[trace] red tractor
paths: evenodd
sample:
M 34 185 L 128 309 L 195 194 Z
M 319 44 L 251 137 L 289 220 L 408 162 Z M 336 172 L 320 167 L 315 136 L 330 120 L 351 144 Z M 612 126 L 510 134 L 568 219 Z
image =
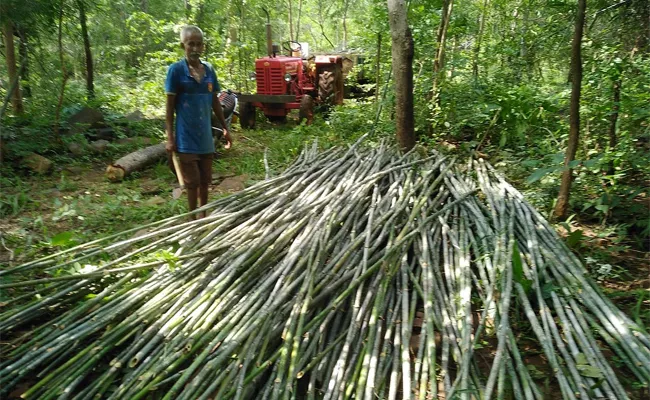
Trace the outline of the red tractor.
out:
M 300 120 L 306 119 L 308 124 L 312 121 L 315 104 L 321 104 L 338 105 L 343 103 L 344 81 L 342 71 L 343 57 L 335 55 L 320 55 L 305 61 L 302 57 L 302 50 L 299 43 L 293 41 L 285 42 L 283 47 L 290 55 L 279 55 L 279 46 L 272 44 L 270 21 L 266 25 L 268 57 L 258 58 L 255 63 L 255 73 L 251 75 L 256 80 L 257 94 L 239 94 L 239 117 L 242 128 L 249 129 L 255 127 L 256 109 L 261 109 L 266 117 L 273 121 L 284 121 L 291 109 L 298 109 Z

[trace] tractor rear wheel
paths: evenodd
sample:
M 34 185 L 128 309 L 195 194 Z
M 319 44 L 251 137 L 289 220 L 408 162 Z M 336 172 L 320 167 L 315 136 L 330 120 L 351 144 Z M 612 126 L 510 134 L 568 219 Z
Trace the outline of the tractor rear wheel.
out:
M 330 71 L 324 71 L 319 75 L 318 86 L 318 94 L 321 102 L 329 105 L 334 104 L 335 100 L 335 76 L 334 72 Z
M 244 102 L 239 102 L 239 116 L 240 124 L 243 129 L 252 129 L 255 127 L 256 117 L 256 107 L 252 103 Z
M 306 120 L 306 125 L 310 125 L 313 121 L 314 110 L 314 99 L 309 95 L 305 94 L 302 98 L 300 103 L 299 116 L 299 120 L 300 124 L 303 120 Z

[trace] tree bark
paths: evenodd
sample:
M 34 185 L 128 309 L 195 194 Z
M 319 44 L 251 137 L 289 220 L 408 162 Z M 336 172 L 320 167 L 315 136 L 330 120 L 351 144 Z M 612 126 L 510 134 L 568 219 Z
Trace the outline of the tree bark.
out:
M 617 133 L 616 131 L 620 108 L 620 103 L 621 87 L 622 83 L 620 78 L 619 78 L 613 82 L 613 101 L 612 112 L 610 116 L 609 137 L 609 150 L 610 152 L 614 151 L 617 144 Z M 610 161 L 608 174 L 612 176 L 615 172 L 613 161 Z
M 148 166 L 156 163 L 166 155 L 165 143 L 160 143 L 132 152 L 109 165 L 106 170 L 106 175 L 109 180 L 113 182 L 117 182 L 122 180 L 131 173 L 137 171 L 142 170 Z
M 5 55 L 9 82 L 17 81 L 18 82 L 13 91 L 11 98 L 11 103 L 15 114 L 23 114 L 24 110 L 23 106 L 22 97 L 16 63 L 16 57 L 14 43 L 14 27 L 11 21 L 7 20 L 3 25 L 3 33 L 5 45 Z
M 442 16 L 437 35 L 437 46 L 433 69 L 433 82 L 431 96 L 430 96 L 437 105 L 439 105 L 439 88 L 444 65 L 444 61 L 446 40 L 446 36 L 453 8 L 453 0 L 443 0 L 443 5 Z
M 412 65 L 414 54 L 413 38 L 407 20 L 407 9 L 405 0 L 388 0 L 388 9 L 389 23 L 392 41 L 392 61 L 394 74 L 396 97 L 396 123 L 397 137 L 400 147 L 404 150 L 409 150 L 415 146 L 413 99 L 413 76 Z
M 19 29 L 18 32 L 20 40 L 19 43 L 19 51 L 21 67 L 20 78 L 23 83 L 22 92 L 23 97 L 27 98 L 31 97 L 31 87 L 29 83 L 29 75 L 28 52 L 28 38 L 27 34 L 24 29 Z
M 65 64 L 64 54 L 62 42 L 62 33 L 63 11 L 63 0 L 60 0 L 60 8 L 58 30 L 58 47 L 61 67 L 62 77 L 61 89 L 59 99 L 56 108 L 54 126 L 54 130 L 57 137 L 59 137 L 60 130 L 59 129 L 60 114 L 63 102 L 66 84 L 69 77 Z
M 290 40 L 294 40 L 293 22 L 292 9 L 292 0 L 288 0 L 288 18 L 290 33 L 290 37 L 289 35 Z
M 348 36 L 347 23 L 347 14 L 349 6 L 349 0 L 343 0 L 343 16 L 342 20 L 343 34 L 342 49 L 345 50 L 347 49 Z
M 296 26 L 295 41 L 299 41 L 300 28 L 302 9 L 302 0 L 299 0 L 298 10 L 298 14 L 296 24 Z
M 377 35 L 377 43 L 376 66 L 376 77 L 375 98 L 375 102 L 378 109 L 379 103 L 380 96 L 379 98 L 381 79 L 381 48 L 382 40 L 381 31 Z
M 89 36 L 87 26 L 87 20 L 83 0 L 78 0 L 77 2 L 79 9 L 79 14 L 80 22 L 84 45 L 86 70 L 86 84 L 87 94 L 89 99 L 94 99 L 95 95 L 94 90 L 94 67 Z
M 487 17 L 489 0 L 484 0 L 480 16 L 479 26 L 479 30 L 477 35 L 477 39 L 473 51 L 473 55 L 472 68 L 474 80 L 478 82 L 479 68 L 479 57 L 484 31 L 485 25 L 485 21 Z
M 581 44 L 584 27 L 586 7 L 586 0 L 578 0 L 578 7 L 572 44 L 571 71 L 572 88 L 570 106 L 570 126 L 569 139 L 565 155 L 564 165 L 565 169 L 562 175 L 560 190 L 554 212 L 556 218 L 563 219 L 567 216 L 571 186 L 573 178 L 573 170 L 569 165 L 575 158 L 579 142 L 580 122 L 580 102 L 582 73 Z

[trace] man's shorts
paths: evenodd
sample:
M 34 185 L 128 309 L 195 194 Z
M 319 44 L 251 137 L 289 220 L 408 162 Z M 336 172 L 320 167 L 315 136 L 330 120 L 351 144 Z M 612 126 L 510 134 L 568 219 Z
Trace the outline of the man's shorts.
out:
M 177 153 L 179 158 L 181 170 L 185 186 L 188 189 L 195 189 L 200 186 L 198 185 L 207 186 L 212 182 L 212 164 L 214 157 L 214 153 L 203 154 Z M 171 153 L 168 153 L 168 161 L 171 168 L 175 172 Z

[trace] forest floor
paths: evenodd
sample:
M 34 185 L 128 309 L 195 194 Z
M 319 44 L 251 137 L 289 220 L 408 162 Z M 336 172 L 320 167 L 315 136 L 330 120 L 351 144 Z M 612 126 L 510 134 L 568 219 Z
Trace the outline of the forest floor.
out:
M 19 170 L 13 172 L 13 185 L 2 189 L 0 200 L 2 215 L 0 222 L 0 264 L 5 268 L 81 243 L 186 211 L 186 198 L 172 199 L 172 192 L 177 183 L 165 160 L 150 168 L 133 174 L 120 183 L 110 183 L 103 174 L 109 163 L 135 149 L 132 145 L 116 146 L 106 153 L 77 159 L 66 156 L 56 156 L 54 170 L 45 175 L 32 174 Z M 647 250 L 633 246 L 617 236 L 599 234 L 608 227 L 606 225 L 573 223 L 571 230 L 582 230 L 582 239 L 573 249 L 584 262 L 591 276 L 600 283 L 606 295 L 619 307 L 643 326 L 650 326 L 650 254 Z M 300 127 L 291 126 L 291 121 L 285 126 L 269 126 L 264 129 L 242 132 L 237 129 L 233 131 L 234 146 L 228 151 L 221 149 L 214 165 L 209 199 L 213 200 L 264 179 L 264 154 L 267 147 L 271 172 L 277 173 L 283 170 L 299 152 L 305 138 L 300 136 Z M 543 377 L 551 371 L 540 352 L 531 347 L 528 357 L 530 368 Z M 631 387 L 632 398 L 642 398 L 647 392 Z M 0 295 L 0 302 L 18 293 L 10 290 Z M 565 239 L 571 235 L 566 229 L 558 225 L 557 230 Z M 318 139 L 333 142 L 332 136 Z M 488 363 L 491 355 L 485 353 L 484 357 Z M 545 387 L 550 393 L 553 387 Z

